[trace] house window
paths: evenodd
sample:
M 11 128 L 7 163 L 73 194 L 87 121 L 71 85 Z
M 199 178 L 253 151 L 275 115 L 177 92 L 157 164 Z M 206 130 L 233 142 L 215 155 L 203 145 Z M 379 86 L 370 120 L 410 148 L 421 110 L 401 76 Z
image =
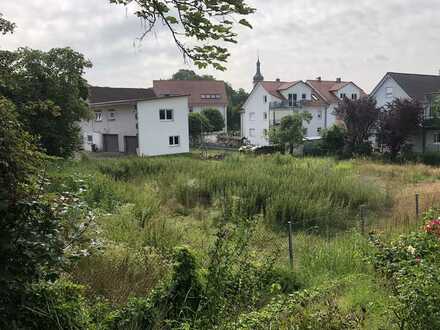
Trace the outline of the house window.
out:
M 304 92 L 302 95 L 302 99 L 304 100 L 308 97 L 307 96 Z
M 88 144 L 92 144 L 93 142 L 93 136 L 91 135 L 87 135 L 87 142 Z
M 169 146 L 179 146 L 180 141 L 179 140 L 179 136 L 170 136 L 169 139 Z
M 296 104 L 297 98 L 297 94 L 288 94 L 288 102 L 289 106 L 294 106 Z
M 267 129 L 263 129 L 263 133 L 264 137 L 267 137 L 268 135 L 268 130 Z
M 345 93 L 341 93 L 340 96 L 341 100 L 342 99 L 346 98 L 346 94 Z
M 160 108 L 159 113 L 160 120 L 165 121 L 169 121 L 173 120 L 173 110 L 171 109 L 161 109 Z
M 102 121 L 102 113 L 101 111 L 97 111 L 96 113 L 95 111 L 95 121 L 100 122 Z
M 263 117 L 266 121 L 268 117 L 267 112 L 265 112 L 263 113 Z
M 108 120 L 112 121 L 116 119 L 115 112 L 116 111 L 111 110 L 110 112 L 109 110 L 109 115 Z
M 251 121 L 255 121 L 255 112 L 250 112 L 249 115 L 249 120 Z
M 388 98 L 392 98 L 393 96 L 393 87 L 386 87 L 386 97 Z
M 351 96 L 352 100 L 357 100 L 357 94 L 355 93 L 354 92 Z
M 254 128 L 250 128 L 249 131 L 249 137 L 255 137 L 255 129 Z
M 264 95 L 263 97 L 264 103 L 267 103 L 267 95 Z
M 434 133 L 433 136 L 433 143 L 436 144 L 440 144 L 440 133 Z
M 321 127 L 318 127 L 317 130 L 318 133 L 321 133 L 321 129 L 322 131 Z
M 322 111 L 319 111 L 317 114 L 318 119 L 319 118 L 322 118 Z

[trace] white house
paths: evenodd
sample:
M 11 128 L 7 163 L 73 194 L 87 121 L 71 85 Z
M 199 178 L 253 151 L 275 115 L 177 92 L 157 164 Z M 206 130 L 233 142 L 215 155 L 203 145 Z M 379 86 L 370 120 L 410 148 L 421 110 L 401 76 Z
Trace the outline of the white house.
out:
M 440 91 L 440 75 L 409 74 L 405 73 L 387 72 L 370 94 L 370 96 L 376 99 L 378 107 L 384 107 L 389 103 L 396 99 L 408 99 L 417 100 L 425 106 L 424 121 L 422 126 L 417 134 L 411 138 L 411 144 L 413 144 L 413 148 L 415 152 L 440 151 L 440 125 L 433 119 L 431 111 L 431 103 L 434 95 Z
M 223 116 L 225 123 L 225 127 L 224 131 L 227 131 L 227 113 L 228 97 L 226 91 L 225 84 L 223 81 L 211 80 L 153 80 L 153 90 L 157 96 L 189 95 L 189 112 L 200 112 L 205 109 L 217 109 Z
M 340 100 L 346 97 L 353 99 L 357 99 L 366 95 L 364 91 L 352 82 L 343 81 L 339 78 L 333 81 L 327 81 L 320 78 L 313 80 L 282 81 L 278 79 L 274 81 L 265 81 L 260 71 L 260 61 L 257 60 L 257 72 L 254 77 L 254 86 L 248 98 L 242 107 L 241 116 L 241 136 L 246 138 L 252 145 L 269 145 L 267 133 L 271 127 L 280 123 L 281 118 L 295 112 L 309 112 L 312 116 L 312 120 L 305 126 L 307 139 L 319 139 L 322 130 L 330 127 L 336 123 L 337 119 L 334 110 Z
M 180 153 L 189 151 L 188 110 L 188 96 L 179 96 L 157 97 L 152 89 L 116 88 L 89 86 L 89 106 L 94 116 L 89 121 L 82 121 L 80 125 L 83 137 L 83 149 L 89 151 L 101 151 L 105 152 L 147 155 L 160 155 Z M 150 109 L 155 106 L 154 114 L 146 114 L 144 109 Z
M 144 156 L 167 155 L 165 154 L 189 153 L 188 101 L 188 96 L 171 96 L 169 97 L 162 97 L 146 100 L 142 100 L 137 103 L 139 132 L 139 155 Z

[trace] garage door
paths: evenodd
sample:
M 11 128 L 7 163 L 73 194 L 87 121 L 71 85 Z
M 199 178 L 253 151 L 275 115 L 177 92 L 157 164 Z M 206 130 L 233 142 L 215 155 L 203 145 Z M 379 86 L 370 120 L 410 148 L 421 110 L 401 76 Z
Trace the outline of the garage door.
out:
M 125 153 L 130 154 L 135 154 L 137 153 L 138 143 L 138 137 L 136 136 L 124 136 L 125 149 Z
M 103 137 L 103 151 L 106 152 L 119 152 L 118 135 L 116 134 L 104 134 Z

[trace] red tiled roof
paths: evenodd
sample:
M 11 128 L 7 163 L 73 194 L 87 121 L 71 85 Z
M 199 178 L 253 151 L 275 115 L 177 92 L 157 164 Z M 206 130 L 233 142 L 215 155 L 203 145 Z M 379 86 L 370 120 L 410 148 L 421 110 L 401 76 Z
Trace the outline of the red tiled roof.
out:
M 317 80 L 307 80 L 306 83 L 310 85 L 326 102 L 330 103 L 334 103 L 339 101 L 338 97 L 333 93 L 353 82 L 342 81 L 340 82 L 333 81 Z M 366 97 L 366 94 L 361 88 L 361 95 Z
M 153 90 L 158 96 L 175 95 L 181 95 L 183 94 L 190 95 L 189 100 L 189 106 L 204 106 L 215 105 L 226 106 L 228 102 L 225 85 L 224 81 L 206 80 L 157 80 L 153 81 Z M 218 98 L 210 98 L 214 96 L 218 94 Z
M 273 96 L 278 98 L 281 99 L 285 99 L 283 95 L 280 92 L 280 90 L 283 90 L 288 88 L 298 82 L 292 82 L 272 81 L 262 81 L 261 84 L 266 91 Z

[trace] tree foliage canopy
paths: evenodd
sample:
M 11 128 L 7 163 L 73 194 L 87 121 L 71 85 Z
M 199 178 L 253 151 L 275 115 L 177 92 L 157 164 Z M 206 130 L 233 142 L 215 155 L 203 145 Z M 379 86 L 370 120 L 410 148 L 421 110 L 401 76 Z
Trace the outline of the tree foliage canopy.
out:
M 223 117 L 219 110 L 213 108 L 210 108 L 202 110 L 202 114 L 207 118 L 210 125 L 210 132 L 218 132 L 223 130 L 225 126 L 224 118 Z
M 269 140 L 274 144 L 280 144 L 289 146 L 290 153 L 293 153 L 293 149 L 298 146 L 302 144 L 306 133 L 306 129 L 303 124 L 305 122 L 309 122 L 312 118 L 310 113 L 306 112 L 299 112 L 282 118 L 279 126 L 272 127 L 269 131 Z
M 184 69 L 180 69 L 179 71 L 173 74 L 172 79 L 175 80 L 215 80 L 215 78 L 211 75 L 200 75 L 196 73 L 192 70 Z
M 0 51 L 0 96 L 4 96 L 10 100 L 16 105 L 20 120 L 31 134 L 39 137 L 39 142 L 48 154 L 66 157 L 72 154 L 79 144 L 79 130 L 78 121 L 89 118 L 89 110 L 86 101 L 88 94 L 88 88 L 86 80 L 82 77 L 86 68 L 91 67 L 91 63 L 81 54 L 69 48 L 57 48 L 46 52 L 25 48 L 21 48 L 16 51 Z
M 193 141 L 194 142 L 201 137 L 202 132 L 207 132 L 211 131 L 211 126 L 209 120 L 204 115 L 200 113 L 193 112 L 189 114 L 189 133 L 190 137 Z
M 217 1 L 207 0 L 108 0 L 112 3 L 126 6 L 134 2 L 138 6 L 134 14 L 145 22 L 145 31 L 141 39 L 148 33 L 160 22 L 169 30 L 177 46 L 185 58 L 192 60 L 198 67 L 204 68 L 210 65 L 219 70 L 225 70 L 224 64 L 230 55 L 227 49 L 220 44 L 225 43 L 237 43 L 237 33 L 233 30 L 238 24 L 251 28 L 251 24 L 243 17 L 255 12 L 255 9 L 246 4 L 245 0 L 221 0 Z
M 0 33 L 4 35 L 8 33 L 13 33 L 16 26 L 16 24 L 7 20 L 4 18 L 2 13 L 0 13 Z
M 376 100 L 368 97 L 364 97 L 357 100 L 352 100 L 345 98 L 341 101 L 335 110 L 336 114 L 344 123 L 346 127 L 346 148 L 348 153 L 358 153 L 357 150 L 364 150 L 363 146 L 370 145 L 369 140 L 373 133 L 373 129 L 377 123 L 379 114 L 379 110 L 376 105 Z
M 418 101 L 410 100 L 404 100 L 396 99 L 385 107 L 380 113 L 380 117 L 378 131 L 378 139 L 380 143 L 388 149 L 392 158 L 395 158 L 402 148 L 408 141 L 411 135 L 415 133 L 421 126 L 423 119 L 424 108 Z

